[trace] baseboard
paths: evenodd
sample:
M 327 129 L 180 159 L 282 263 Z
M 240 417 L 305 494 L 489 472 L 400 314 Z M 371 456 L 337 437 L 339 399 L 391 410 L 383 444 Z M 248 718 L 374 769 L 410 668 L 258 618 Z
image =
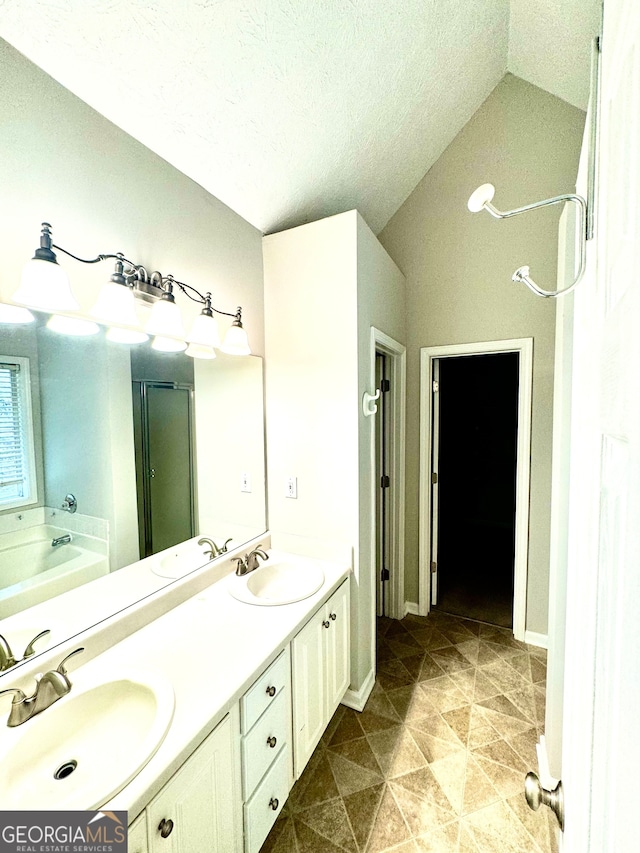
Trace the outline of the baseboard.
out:
M 406 601 L 405 604 L 404 615 L 420 615 L 418 603 Z
M 342 704 L 352 709 L 360 712 L 363 711 L 367 701 L 373 689 L 375 682 L 375 675 L 373 669 L 371 669 L 360 689 L 356 691 L 349 688 L 342 700 Z
M 530 645 L 536 646 L 544 649 L 548 649 L 548 634 L 542 634 L 530 631 L 525 631 L 524 642 Z

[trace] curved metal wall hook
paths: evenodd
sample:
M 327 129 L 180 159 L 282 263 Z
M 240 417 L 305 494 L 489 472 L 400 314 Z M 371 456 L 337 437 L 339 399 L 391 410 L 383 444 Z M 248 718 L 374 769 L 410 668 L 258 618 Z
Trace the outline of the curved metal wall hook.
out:
M 379 399 L 381 393 L 379 388 L 376 392 L 372 395 L 365 391 L 362 398 L 362 406 L 364 417 L 370 417 L 376 414 L 378 409 L 375 401 Z
M 583 277 L 586 265 L 586 241 L 592 239 L 594 235 L 595 193 L 598 131 L 600 61 L 601 44 L 600 35 L 592 40 L 590 94 L 589 160 L 587 174 L 587 199 L 575 194 L 561 195 L 508 211 L 500 211 L 492 204 L 495 188 L 491 183 L 483 184 L 474 191 L 468 201 L 468 209 L 473 213 L 485 210 L 496 219 L 504 219 L 527 211 L 561 203 L 571 202 L 577 205 L 579 212 L 579 224 L 580 228 L 578 269 L 571 284 L 559 290 L 550 291 L 539 287 L 531 277 L 529 266 L 523 265 L 514 272 L 512 281 L 525 284 L 534 294 L 546 298 L 565 295 L 574 290 Z
M 544 298 L 555 297 L 570 293 L 578 284 L 584 275 L 586 264 L 586 247 L 588 210 L 586 200 L 581 196 L 574 194 L 561 195 L 508 211 L 500 211 L 491 203 L 495 192 L 495 187 L 490 184 L 483 184 L 474 191 L 468 202 L 468 209 L 473 213 L 485 210 L 496 219 L 505 219 L 529 211 L 549 206 L 571 202 L 575 203 L 579 211 L 579 258 L 578 269 L 572 283 L 561 290 L 549 291 L 538 286 L 530 276 L 530 268 L 526 265 L 519 267 L 512 276 L 512 281 L 525 284 L 533 293 Z

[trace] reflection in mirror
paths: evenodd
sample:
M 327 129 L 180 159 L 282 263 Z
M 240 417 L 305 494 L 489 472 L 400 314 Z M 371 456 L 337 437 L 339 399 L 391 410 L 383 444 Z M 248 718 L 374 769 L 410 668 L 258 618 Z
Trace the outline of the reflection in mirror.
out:
M 85 584 L 200 534 L 222 546 L 228 539 L 235 548 L 266 529 L 264 457 L 262 359 L 252 356 L 236 357 L 219 355 L 215 360 L 194 360 L 181 353 L 155 353 L 146 345 L 131 347 L 107 341 L 103 331 L 91 337 L 77 338 L 56 334 L 40 319 L 28 325 L 0 324 L 0 635 L 5 635 L 9 618 L 13 632 L 36 633 L 50 626 L 17 621 L 10 617 L 77 586 Z M 164 569 L 146 587 L 140 584 L 119 603 L 123 608 L 144 596 L 178 573 Z M 65 640 L 65 613 L 57 613 L 56 638 L 44 638 L 42 644 Z M 72 512 L 67 495 L 76 497 L 76 511 Z M 73 633 L 89 627 L 74 622 Z

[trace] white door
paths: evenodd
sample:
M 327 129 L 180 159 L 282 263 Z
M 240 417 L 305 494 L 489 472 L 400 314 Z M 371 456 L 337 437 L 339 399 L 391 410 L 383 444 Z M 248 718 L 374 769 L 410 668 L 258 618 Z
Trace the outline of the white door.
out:
M 562 770 L 566 807 L 564 853 L 629 853 L 638 849 L 636 771 L 640 757 L 636 725 L 640 696 L 640 287 L 638 272 L 640 258 L 640 5 L 636 0 L 604 0 L 598 206 L 596 224 L 595 268 L 575 292 L 570 503 Z

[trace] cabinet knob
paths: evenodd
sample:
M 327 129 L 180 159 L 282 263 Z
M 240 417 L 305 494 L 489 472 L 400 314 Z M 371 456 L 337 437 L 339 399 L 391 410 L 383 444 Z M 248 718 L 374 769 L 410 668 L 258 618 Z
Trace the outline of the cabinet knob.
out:
M 333 621 L 335 621 L 337 618 L 337 614 L 334 612 L 333 611 L 330 615 L 330 619 Z
M 276 687 L 274 686 L 268 686 L 266 689 L 266 693 L 271 697 L 275 696 L 276 692 Z
M 275 811 L 278 809 L 279 805 L 279 800 L 276 798 L 271 798 L 269 805 L 270 808 Z
M 267 738 L 267 744 L 270 748 L 274 748 L 276 746 L 277 740 L 275 736 L 272 736 Z
M 172 820 L 163 818 L 158 825 L 158 829 L 162 837 L 163 838 L 167 838 L 171 833 L 173 829 L 174 825 Z
M 327 620 L 323 620 L 322 624 L 324 628 L 329 628 L 330 626 L 330 622 Z

